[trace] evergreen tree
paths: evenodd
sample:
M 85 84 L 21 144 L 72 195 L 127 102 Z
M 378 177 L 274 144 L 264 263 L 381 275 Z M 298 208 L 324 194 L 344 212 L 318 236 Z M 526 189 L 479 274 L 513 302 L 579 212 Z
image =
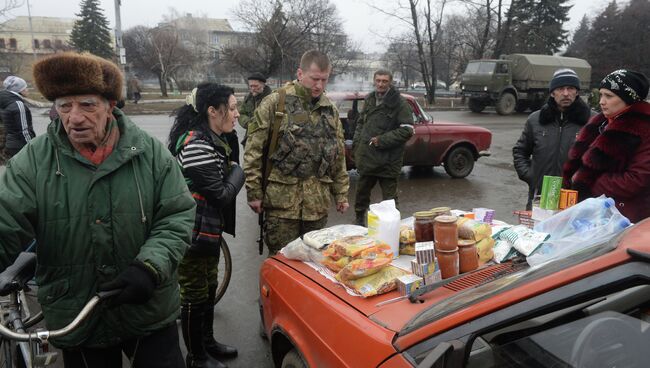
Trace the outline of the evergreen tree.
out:
M 111 39 L 108 21 L 99 5 L 99 0 L 82 0 L 80 6 L 82 11 L 75 15 L 80 18 L 75 22 L 70 38 L 71 45 L 79 51 L 86 51 L 98 56 L 108 59 L 113 58 L 113 50 L 111 44 Z
M 563 25 L 568 19 L 568 15 L 571 5 L 564 5 L 570 0 L 520 0 L 512 3 L 512 6 L 517 6 L 513 11 L 513 17 L 509 44 L 510 52 L 544 54 L 552 54 L 556 52 L 566 43 L 568 31 L 563 29 Z
M 621 11 L 619 25 L 619 38 L 622 50 L 629 50 L 634 52 L 625 52 L 621 54 L 619 59 L 620 67 L 636 70 L 644 73 L 650 75 L 650 44 L 650 0 L 631 0 L 628 4 L 626 8 Z
M 589 21 L 586 15 L 584 15 L 579 25 L 573 36 L 572 40 L 567 49 L 564 55 L 565 56 L 575 57 L 580 58 L 586 58 L 587 56 L 588 39 L 590 31 Z
M 622 48 L 619 32 L 620 28 L 620 18 L 617 3 L 613 0 L 608 5 L 594 20 L 588 38 L 586 54 L 588 60 L 592 67 L 592 85 L 598 85 L 598 83 L 604 76 L 620 67 L 621 56 L 632 51 Z

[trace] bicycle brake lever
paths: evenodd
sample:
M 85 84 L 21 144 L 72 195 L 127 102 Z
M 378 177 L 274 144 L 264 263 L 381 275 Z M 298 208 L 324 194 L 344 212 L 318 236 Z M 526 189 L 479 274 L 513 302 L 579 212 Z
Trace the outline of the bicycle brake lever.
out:
M 104 300 L 108 298 L 116 295 L 123 291 L 121 290 L 123 289 L 112 289 L 114 290 L 101 291 L 96 293 L 100 300 Z

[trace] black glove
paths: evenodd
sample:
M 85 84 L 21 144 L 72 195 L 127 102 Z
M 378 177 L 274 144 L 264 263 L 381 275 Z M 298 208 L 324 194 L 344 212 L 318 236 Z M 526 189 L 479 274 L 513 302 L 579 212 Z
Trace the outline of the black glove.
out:
M 107 300 L 108 307 L 114 307 L 123 304 L 144 304 L 152 297 L 156 284 L 155 276 L 142 262 L 136 261 L 131 264 L 120 273 L 116 278 L 111 281 L 103 283 L 99 287 L 99 291 L 105 291 L 121 289 L 121 292 L 112 298 Z
M 239 165 L 234 164 L 230 166 L 230 171 L 225 181 L 226 183 L 230 185 L 235 193 L 239 192 L 243 186 L 245 182 L 245 176 L 243 170 Z

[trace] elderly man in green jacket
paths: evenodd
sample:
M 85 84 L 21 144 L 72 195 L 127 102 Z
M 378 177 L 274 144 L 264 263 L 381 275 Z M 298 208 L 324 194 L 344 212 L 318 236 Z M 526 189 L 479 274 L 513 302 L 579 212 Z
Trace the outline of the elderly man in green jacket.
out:
M 354 136 L 353 151 L 355 155 L 355 162 L 359 176 L 357 184 L 355 206 L 356 224 L 366 226 L 366 212 L 370 203 L 370 194 L 377 182 L 381 186 L 383 200 L 394 199 L 397 203 L 397 182 L 401 171 L 405 144 L 414 132 L 412 111 L 407 102 L 392 85 L 393 77 L 391 71 L 380 69 L 374 73 L 374 84 L 375 90 L 366 97 L 363 110 L 358 118 Z
M 188 190 L 179 167 L 163 144 L 138 128 L 114 105 L 122 96 L 122 77 L 116 64 L 88 54 L 62 53 L 37 61 L 33 69 L 36 86 L 47 99 L 54 102 L 59 117 L 48 125 L 47 133 L 34 139 L 9 161 L 5 172 L 0 178 L 0 268 L 4 269 L 14 260 L 24 244 L 35 238 L 37 242 L 37 260 L 36 281 L 39 286 L 38 296 L 48 329 L 58 329 L 72 321 L 84 305 L 97 291 L 120 289 L 119 293 L 107 302 L 106 308 L 100 308 L 77 330 L 65 337 L 51 339 L 53 344 L 62 349 L 65 367 L 121 367 L 122 351 L 132 360 L 134 366 L 159 367 L 184 367 L 175 324 L 180 302 L 176 268 L 189 243 L 194 219 L 195 203 Z

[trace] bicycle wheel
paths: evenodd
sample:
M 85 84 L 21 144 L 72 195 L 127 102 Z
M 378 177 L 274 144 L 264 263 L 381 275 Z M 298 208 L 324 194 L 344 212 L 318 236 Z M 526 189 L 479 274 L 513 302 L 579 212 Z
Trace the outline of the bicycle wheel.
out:
M 226 242 L 222 240 L 220 248 L 220 253 L 218 269 L 218 285 L 215 298 L 215 306 L 225 293 L 230 281 L 232 270 L 232 263 L 231 254 L 228 246 Z

